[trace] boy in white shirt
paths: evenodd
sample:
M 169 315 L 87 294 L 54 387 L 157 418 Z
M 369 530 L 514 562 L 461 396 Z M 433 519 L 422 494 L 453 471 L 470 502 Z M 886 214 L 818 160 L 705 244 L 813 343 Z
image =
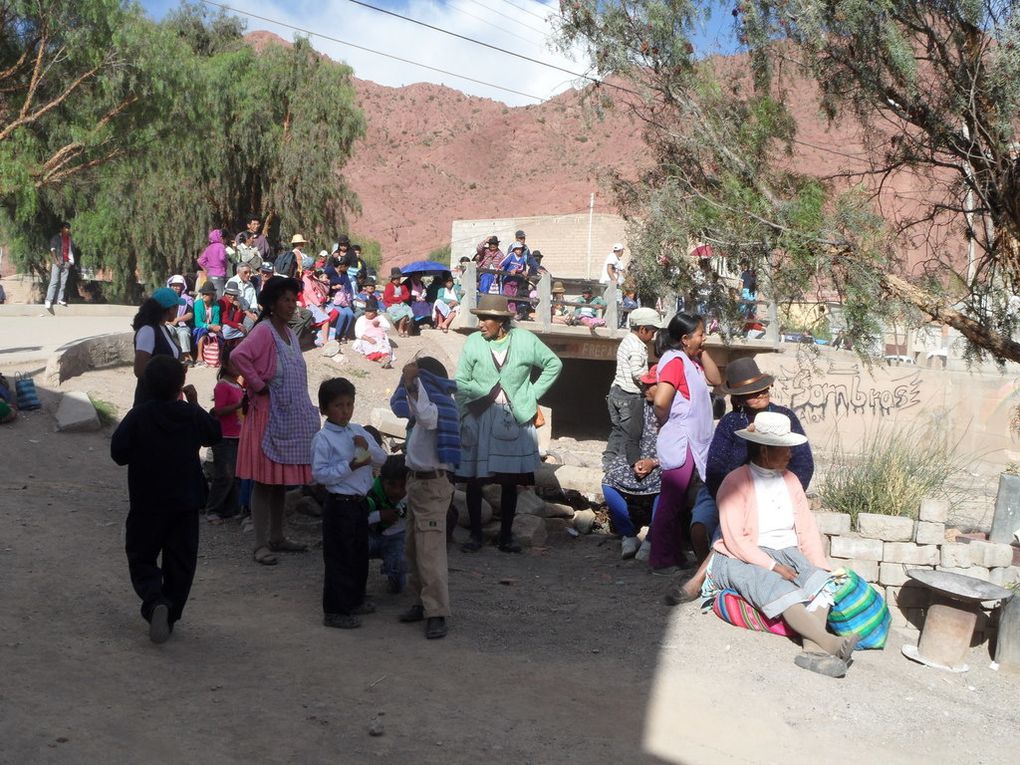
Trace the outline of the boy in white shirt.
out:
M 349 423 L 355 407 L 355 386 L 346 378 L 332 378 L 321 383 L 318 393 L 320 410 L 327 418 L 322 428 L 312 439 L 312 477 L 328 491 L 322 518 L 322 543 L 324 566 L 323 597 L 324 625 L 348 630 L 361 626 L 360 615 L 373 613 L 376 607 L 365 598 L 369 562 L 368 529 L 369 508 L 366 497 L 373 483 L 373 467 L 380 467 L 388 456 L 362 425 Z

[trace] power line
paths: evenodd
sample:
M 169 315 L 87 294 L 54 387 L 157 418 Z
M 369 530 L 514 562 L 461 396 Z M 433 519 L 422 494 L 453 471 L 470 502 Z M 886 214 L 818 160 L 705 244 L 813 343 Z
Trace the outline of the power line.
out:
M 327 35 L 246 11 L 240 10 L 213 0 L 199 0 L 204 4 L 217 7 L 221 9 L 303 33 L 311 37 L 316 37 L 411 65 L 417 66 L 432 71 L 528 98 L 541 103 L 548 99 L 440 68 L 387 53 Z
M 544 17 L 519 5 L 508 0 L 503 0 L 503 2 L 528 14 L 543 21 L 548 21 L 547 17 Z M 558 15 L 557 13 L 552 15 Z
M 364 2 L 364 0 L 347 0 L 347 2 L 391 16 L 415 23 L 426 29 L 456 38 L 472 45 L 479 45 L 483 48 L 488 48 L 504 55 L 516 58 L 567 73 L 576 78 L 583 80 L 588 80 L 594 83 L 602 83 L 588 74 L 582 74 L 559 65 L 527 56 L 522 53 L 516 53 L 511 50 L 504 50 L 497 45 L 493 45 L 489 43 L 484 43 L 479 40 L 473 40 L 465 35 L 459 34 L 430 23 L 406 16 L 401 13 Z
M 547 33 L 543 30 L 540 30 L 534 27 L 524 23 L 517 19 L 492 8 L 476 0 L 468 0 L 469 2 L 493 13 L 509 20 L 525 28 L 543 35 L 544 37 Z
M 505 29 L 498 25 L 482 17 L 464 9 L 450 2 L 448 6 L 464 15 L 481 22 L 486 25 L 498 30 L 504 34 L 525 42 L 537 48 L 541 48 L 541 44 L 536 41 L 527 38 Z

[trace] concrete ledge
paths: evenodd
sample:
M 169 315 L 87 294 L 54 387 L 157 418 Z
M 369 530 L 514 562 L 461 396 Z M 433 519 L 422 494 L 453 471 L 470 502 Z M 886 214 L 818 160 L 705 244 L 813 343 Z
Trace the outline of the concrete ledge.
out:
M 58 385 L 66 380 L 94 369 L 132 364 L 134 359 L 133 332 L 125 331 L 81 339 L 61 346 L 49 358 L 44 374 L 45 381 L 52 385 Z
M 115 317 L 120 316 L 132 318 L 138 311 L 138 306 L 106 304 L 73 303 L 66 307 L 54 305 L 52 309 L 53 315 L 60 317 L 64 316 Z M 40 304 L 5 304 L 0 306 L 0 318 L 7 317 L 24 317 L 47 316 L 51 314 Z

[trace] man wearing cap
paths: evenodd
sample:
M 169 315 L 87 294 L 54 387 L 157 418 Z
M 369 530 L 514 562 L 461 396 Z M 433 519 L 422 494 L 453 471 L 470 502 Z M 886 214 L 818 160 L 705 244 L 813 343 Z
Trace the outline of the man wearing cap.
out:
M 65 291 L 70 272 L 75 264 L 77 253 L 71 235 L 70 223 L 63 221 L 59 232 L 50 239 L 50 277 L 44 306 L 47 310 L 51 309 L 54 302 L 66 307 Z
M 223 339 L 228 342 L 239 340 L 247 334 L 249 328 L 245 326 L 246 314 L 240 302 L 240 290 L 234 285 L 228 285 L 225 289 L 223 298 L 219 301 L 222 332 Z
M 238 266 L 236 275 L 227 281 L 226 288 L 234 287 L 237 291 L 240 305 L 245 314 L 244 322 L 246 329 L 250 329 L 258 318 L 257 305 L 257 289 L 253 280 L 252 267 L 243 263 Z M 264 264 L 269 266 L 271 275 L 271 264 Z
M 648 369 L 648 351 L 647 346 L 662 323 L 658 313 L 652 308 L 643 307 L 633 310 L 629 316 L 629 331 L 618 346 L 615 375 L 607 399 L 611 428 L 603 458 L 604 466 L 616 456 L 626 456 L 627 464 L 634 465 L 640 457 L 639 448 L 643 425 L 643 396 L 641 390 L 641 379 Z
M 167 323 L 172 332 L 176 333 L 178 343 L 183 354 L 182 360 L 185 364 L 192 365 L 194 360 L 191 351 L 192 322 L 194 317 L 194 299 L 187 294 L 187 281 L 183 275 L 173 275 L 167 280 L 166 287 L 172 290 L 180 297 L 182 302 L 178 307 L 176 317 L 171 321 Z
M 606 258 L 599 281 L 601 285 L 618 284 L 622 281 L 622 272 L 623 270 L 621 260 L 623 256 L 624 248 L 621 243 L 615 243 L 610 254 Z
M 256 291 L 256 302 L 253 306 L 257 305 L 257 295 L 261 290 L 262 285 L 270 278 L 274 275 L 275 271 L 273 263 L 269 261 L 265 261 L 258 269 L 258 274 L 252 278 Z

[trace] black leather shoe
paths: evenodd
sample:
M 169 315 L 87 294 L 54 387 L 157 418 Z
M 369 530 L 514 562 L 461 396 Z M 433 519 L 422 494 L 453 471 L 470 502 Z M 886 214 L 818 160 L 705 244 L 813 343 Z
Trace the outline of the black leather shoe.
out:
M 447 625 L 444 617 L 430 617 L 427 621 L 425 635 L 427 639 L 437 639 L 445 637 L 448 631 Z
M 424 619 L 424 613 L 423 606 L 419 604 L 420 605 L 413 605 L 399 616 L 399 621 L 406 623 L 419 622 Z
M 521 545 L 511 538 L 510 540 L 498 543 L 498 548 L 501 552 L 508 553 L 521 553 L 522 549 Z

